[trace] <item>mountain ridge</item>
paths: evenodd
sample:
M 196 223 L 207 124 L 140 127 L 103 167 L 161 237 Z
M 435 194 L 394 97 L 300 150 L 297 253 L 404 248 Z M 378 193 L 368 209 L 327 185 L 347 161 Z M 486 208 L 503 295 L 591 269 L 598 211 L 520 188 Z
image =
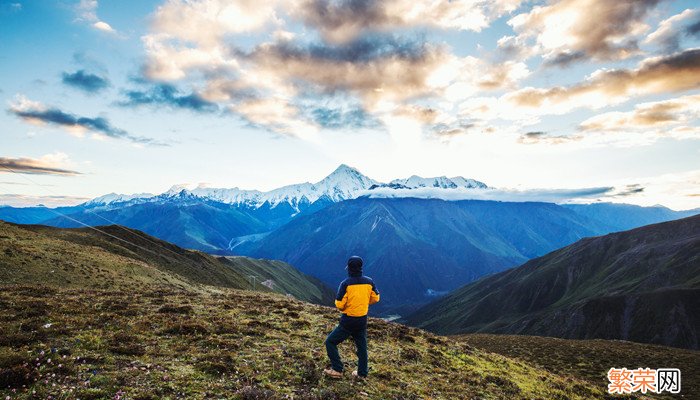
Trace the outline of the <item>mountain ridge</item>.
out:
M 692 311 L 700 308 L 700 215 L 678 220 L 645 226 L 631 230 L 583 239 L 573 244 L 531 260 L 516 268 L 473 282 L 422 308 L 405 319 L 409 324 L 446 334 L 478 332 L 527 334 L 578 339 L 620 339 L 698 349 L 700 342 L 700 320 Z
M 69 288 L 92 288 L 107 289 L 157 286 L 173 289 L 185 289 L 199 291 L 203 286 L 252 290 L 277 291 L 284 294 L 290 293 L 301 299 L 327 305 L 332 304 L 334 292 L 315 278 L 304 275 L 288 264 L 274 260 L 259 260 L 242 257 L 230 258 L 216 257 L 197 251 L 186 250 L 136 230 L 116 225 L 88 228 L 66 229 L 37 225 L 16 225 L 0 221 L 0 284 L 31 284 L 39 280 L 50 286 Z M 259 285 L 263 280 L 272 280 L 276 283 L 273 288 Z M 251 274 L 258 278 L 258 284 L 254 285 L 250 279 Z

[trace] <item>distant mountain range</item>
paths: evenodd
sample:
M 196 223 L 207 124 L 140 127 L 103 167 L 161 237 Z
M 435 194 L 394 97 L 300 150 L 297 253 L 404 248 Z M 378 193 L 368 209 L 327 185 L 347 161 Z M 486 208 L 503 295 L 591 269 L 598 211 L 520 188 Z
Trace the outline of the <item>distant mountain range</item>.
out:
M 279 259 L 290 263 L 306 273 L 315 276 L 330 285 L 336 285 L 345 275 L 344 264 L 349 255 L 360 254 L 366 259 L 365 271 L 376 280 L 381 287 L 383 298 L 379 310 L 402 306 L 403 310 L 424 303 L 475 279 L 519 264 L 529 259 L 578 240 L 608 230 L 607 226 L 594 223 L 570 210 L 550 203 L 518 203 L 483 201 L 446 201 L 434 199 L 376 199 L 363 197 L 334 204 L 314 213 L 301 216 L 256 241 L 247 242 L 234 249 L 240 253 L 256 257 Z
M 387 183 L 381 183 L 364 175 L 354 168 L 341 164 L 336 170 L 320 181 L 315 183 L 308 182 L 281 187 L 267 192 L 235 188 L 212 188 L 201 185 L 191 189 L 186 185 L 176 185 L 159 195 L 145 193 L 128 195 L 112 193 L 91 200 L 81 205 L 88 207 L 100 207 L 148 202 L 186 195 L 191 195 L 203 199 L 250 208 L 259 208 L 264 207 L 275 208 L 284 204 L 299 213 L 310 205 L 319 201 L 329 203 L 352 199 L 378 188 L 409 189 L 426 188 L 451 189 L 488 189 L 487 185 L 478 181 L 461 177 L 448 178 L 444 176 L 432 178 L 423 178 L 415 175 L 405 179 L 397 179 Z
M 250 290 L 269 291 L 292 295 L 298 299 L 329 306 L 334 300 L 334 292 L 317 279 L 301 273 L 293 267 L 280 261 L 258 260 L 245 257 L 214 257 L 201 252 L 186 250 L 138 231 L 120 226 L 102 226 L 95 228 L 65 229 L 33 225 L 17 225 L 0 222 L 0 285 L 12 284 L 27 285 L 39 282 L 45 285 L 63 288 L 122 290 L 127 291 L 139 290 L 154 291 L 159 289 L 200 291 L 218 287 Z
M 599 235 L 691 215 L 697 211 L 678 212 L 662 207 L 645 207 L 601 203 L 585 205 L 560 205 L 538 202 L 510 202 L 475 200 L 438 200 L 433 197 L 457 198 L 496 190 L 477 180 L 458 177 L 423 178 L 415 176 L 383 183 L 376 181 L 345 165 L 341 166 L 320 182 L 292 185 L 266 192 L 254 190 L 174 187 L 162 194 L 105 195 L 77 206 L 52 209 L 41 207 L 18 208 L 0 207 L 0 220 L 25 224 L 42 224 L 66 228 L 112 224 L 127 226 L 183 247 L 220 255 L 242 255 L 280 259 L 293 265 L 334 287 L 343 276 L 342 263 L 353 253 L 363 255 L 367 261 L 368 273 L 381 280 L 386 295 L 378 309 L 382 312 L 398 312 L 402 315 L 429 301 L 477 278 L 517 265 L 585 237 Z
M 530 261 L 519 267 L 474 282 L 426 306 L 407 318 L 410 324 L 443 334 L 475 332 L 509 333 L 583 339 L 599 338 L 628 340 L 696 349 L 700 346 L 700 284 L 700 215 L 683 219 L 581 240 L 571 245 Z

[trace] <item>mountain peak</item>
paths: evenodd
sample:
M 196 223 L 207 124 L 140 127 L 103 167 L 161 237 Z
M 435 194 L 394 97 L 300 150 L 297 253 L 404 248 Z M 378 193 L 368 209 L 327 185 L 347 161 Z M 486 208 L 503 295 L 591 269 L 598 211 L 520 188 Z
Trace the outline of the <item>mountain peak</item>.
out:
M 345 164 L 340 164 L 332 173 L 327 176 L 328 179 L 328 177 L 337 176 L 345 176 L 349 175 L 354 176 L 364 176 L 363 174 L 359 172 L 356 168 L 349 166 Z
M 396 179 L 390 182 L 388 186 L 408 189 L 425 188 L 454 189 L 472 189 L 476 188 L 485 189 L 489 187 L 482 182 L 471 179 L 467 179 L 460 176 L 449 178 L 445 176 L 426 178 L 421 177 L 413 174 L 411 177 L 403 179 Z

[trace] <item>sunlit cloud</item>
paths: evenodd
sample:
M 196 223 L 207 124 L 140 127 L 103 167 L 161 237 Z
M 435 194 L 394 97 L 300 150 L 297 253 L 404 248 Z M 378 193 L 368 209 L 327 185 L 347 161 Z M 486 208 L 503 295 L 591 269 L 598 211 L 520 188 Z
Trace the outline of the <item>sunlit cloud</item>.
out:
M 369 1 L 347 0 L 336 1 L 324 0 L 303 0 L 289 11 L 308 25 L 318 29 L 325 39 L 331 42 L 343 42 L 355 39 L 361 34 L 367 32 L 384 32 L 397 29 L 417 27 L 432 27 L 446 29 L 469 30 L 478 32 L 489 26 L 494 19 L 517 8 L 522 0 L 503 0 L 487 2 L 477 1 L 441 1 L 425 2 L 406 0 L 387 0 Z
M 694 137 L 700 139 L 699 130 L 695 127 L 700 117 L 700 95 L 690 95 L 662 101 L 637 104 L 632 111 L 620 112 L 609 112 L 597 115 L 582 122 L 579 126 L 579 130 L 584 132 L 607 131 L 615 132 L 624 131 L 634 131 L 666 137 L 676 135 L 682 138 Z M 691 128 L 689 129 L 669 129 L 671 128 Z
M 322 109 L 330 97 L 349 96 L 358 107 L 355 117 L 367 115 L 368 120 L 378 121 L 413 105 L 417 100 L 458 101 L 477 93 L 517 87 L 517 83 L 529 75 L 530 71 L 524 63 L 515 61 L 495 64 L 472 56 L 459 57 L 444 43 L 428 41 L 424 36 L 397 33 L 400 29 L 418 26 L 478 30 L 494 18 L 514 10 L 521 1 L 501 1 L 493 3 L 437 3 L 429 5 L 396 0 L 360 3 L 351 1 L 327 3 L 320 0 L 309 2 L 272 1 L 252 3 L 208 0 L 199 2 L 168 1 L 156 10 L 150 33 L 142 38 L 148 57 L 143 68 L 145 78 L 160 82 L 197 81 L 195 90 L 204 100 L 215 103 L 253 124 L 281 134 L 295 136 L 314 136 L 315 132 L 333 126 L 306 109 Z M 273 29 L 272 40 L 236 46 L 236 36 L 258 32 L 264 29 Z M 301 23 L 319 32 L 321 39 L 310 36 L 300 37 L 282 28 L 291 23 Z M 259 110 L 262 103 L 272 106 L 269 116 Z M 466 9 L 481 16 L 475 19 L 466 14 Z M 356 16 L 351 22 L 345 16 L 352 12 Z
M 70 165 L 70 160 L 65 153 L 56 152 L 58 153 L 48 154 L 38 158 L 34 158 L 22 157 L 18 158 L 0 157 L 0 173 L 16 173 L 42 175 L 73 176 L 80 175 L 81 173 L 71 169 L 67 169 L 65 165 Z
M 639 53 L 638 36 L 650 28 L 644 23 L 644 17 L 660 0 L 561 0 L 542 6 L 535 6 L 529 11 L 515 16 L 508 22 L 521 39 L 520 41 L 509 41 L 512 46 L 536 46 L 537 52 L 541 53 L 548 64 L 566 65 L 583 60 L 618 60 L 628 58 Z M 505 40 L 502 46 L 506 46 Z
M 678 92 L 700 88 L 700 49 L 690 49 L 665 56 L 651 57 L 644 60 L 635 69 L 621 69 L 599 70 L 592 74 L 583 82 L 570 86 L 559 86 L 548 88 L 539 88 L 527 87 L 508 94 L 503 98 L 515 106 L 542 110 L 538 114 L 563 114 L 580 107 L 592 108 L 596 109 L 623 102 L 633 96 Z

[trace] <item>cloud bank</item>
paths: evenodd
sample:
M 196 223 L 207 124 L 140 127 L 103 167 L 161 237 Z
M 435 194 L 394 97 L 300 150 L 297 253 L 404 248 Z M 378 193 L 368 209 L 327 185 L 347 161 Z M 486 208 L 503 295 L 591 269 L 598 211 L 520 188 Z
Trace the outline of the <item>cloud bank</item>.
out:
M 364 192 L 360 195 L 372 198 L 413 198 L 436 199 L 453 201 L 462 200 L 480 200 L 522 202 L 542 202 L 561 203 L 571 201 L 597 198 L 613 191 L 615 187 L 596 187 L 594 188 L 570 189 L 530 189 L 526 190 L 508 189 L 452 189 L 430 188 L 401 189 L 379 188 Z
M 85 132 L 92 132 L 96 134 L 116 139 L 123 139 L 138 144 L 156 146 L 165 146 L 166 144 L 151 138 L 132 135 L 126 131 L 115 127 L 104 117 L 95 117 L 95 118 L 80 116 L 68 113 L 54 107 L 48 107 L 40 103 L 32 101 L 22 96 L 18 96 L 15 102 L 11 104 L 9 112 L 29 123 L 42 125 L 46 124 L 60 127 L 77 136 L 83 136 Z
M 68 161 L 68 157 L 62 153 L 49 154 L 37 159 L 24 157 L 16 158 L 0 157 L 0 173 L 20 173 L 42 175 L 73 176 L 79 175 L 82 173 L 66 168 L 62 166 Z

